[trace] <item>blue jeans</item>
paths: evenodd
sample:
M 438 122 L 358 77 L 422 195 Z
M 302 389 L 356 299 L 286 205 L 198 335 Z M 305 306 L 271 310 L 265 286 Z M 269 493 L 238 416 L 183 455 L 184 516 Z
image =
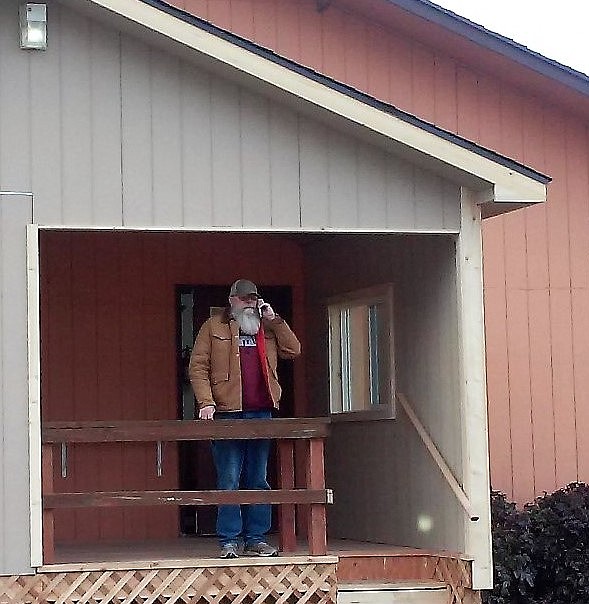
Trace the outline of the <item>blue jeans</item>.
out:
M 222 490 L 252 489 L 266 490 L 270 488 L 267 481 L 267 465 L 271 444 L 270 440 L 259 439 L 255 440 L 220 440 L 212 442 L 212 452 L 217 474 L 217 489 Z M 246 545 L 263 541 L 271 526 L 271 506 L 267 504 L 258 505 L 227 505 L 218 507 L 216 528 L 220 544 L 238 543 L 242 538 Z M 271 419 L 271 410 L 259 410 L 257 411 L 225 412 L 215 413 L 215 419 Z

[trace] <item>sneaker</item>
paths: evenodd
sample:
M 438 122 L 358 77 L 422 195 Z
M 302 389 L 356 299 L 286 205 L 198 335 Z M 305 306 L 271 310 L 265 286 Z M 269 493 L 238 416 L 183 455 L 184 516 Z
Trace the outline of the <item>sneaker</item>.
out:
M 238 555 L 237 544 L 229 543 L 222 546 L 221 549 L 220 558 L 227 559 L 233 559 L 238 558 L 239 554 Z
M 268 557 L 277 556 L 278 552 L 276 548 L 272 546 L 265 542 L 257 542 L 246 545 L 244 549 L 244 555 L 252 555 L 264 557 Z

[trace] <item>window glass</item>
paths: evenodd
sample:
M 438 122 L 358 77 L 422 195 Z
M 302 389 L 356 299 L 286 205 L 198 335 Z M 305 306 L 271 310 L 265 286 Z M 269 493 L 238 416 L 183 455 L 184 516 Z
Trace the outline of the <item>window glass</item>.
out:
M 393 405 L 393 385 L 394 381 L 392 351 L 392 286 L 352 292 L 332 301 L 328 306 L 329 323 L 330 387 L 330 413 L 341 414 L 354 414 L 364 411 L 363 416 L 385 414 L 391 416 Z

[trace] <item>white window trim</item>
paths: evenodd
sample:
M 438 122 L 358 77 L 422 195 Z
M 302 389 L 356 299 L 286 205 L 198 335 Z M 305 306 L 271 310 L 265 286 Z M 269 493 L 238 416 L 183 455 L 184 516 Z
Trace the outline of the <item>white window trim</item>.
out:
M 394 322 L 393 283 L 388 283 L 380 285 L 356 290 L 325 299 L 326 312 L 329 328 L 328 351 L 329 377 L 329 415 L 333 421 L 366 421 L 386 419 L 394 419 L 396 415 L 395 396 L 395 389 L 396 385 L 395 374 L 394 343 Z M 342 408 L 341 379 L 338 375 L 342 372 L 341 361 L 340 313 L 342 309 L 352 306 L 371 305 L 376 303 L 387 304 L 389 316 L 388 330 L 390 369 L 389 375 L 390 385 L 390 400 L 375 406 L 371 409 L 340 411 L 333 411 L 335 401 L 337 407 Z

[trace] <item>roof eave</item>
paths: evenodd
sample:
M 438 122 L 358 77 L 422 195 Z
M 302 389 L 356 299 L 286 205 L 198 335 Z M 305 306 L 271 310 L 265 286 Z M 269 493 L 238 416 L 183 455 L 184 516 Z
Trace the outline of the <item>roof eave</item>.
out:
M 92 4 L 131 21 L 224 65 L 318 108 L 378 135 L 383 136 L 437 164 L 446 165 L 470 178 L 476 185 L 474 190 L 485 191 L 491 186 L 494 202 L 538 203 L 545 200 L 548 177 L 516 162 L 434 126 L 371 97 L 286 59 L 158 0 L 88 0 Z
M 385 0 L 419 17 L 436 24 L 475 43 L 480 46 L 504 56 L 546 77 L 559 82 L 584 95 L 589 96 L 589 76 L 531 50 L 515 41 L 489 30 L 463 17 L 428 0 Z

